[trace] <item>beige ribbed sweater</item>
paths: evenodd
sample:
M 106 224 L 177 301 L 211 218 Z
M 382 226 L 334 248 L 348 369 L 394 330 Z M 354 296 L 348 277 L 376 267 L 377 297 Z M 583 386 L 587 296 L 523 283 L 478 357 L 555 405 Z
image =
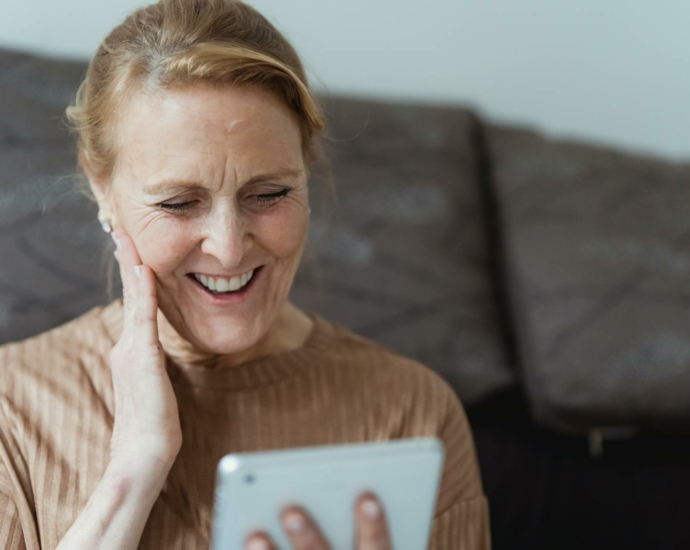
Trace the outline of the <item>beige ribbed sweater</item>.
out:
M 438 376 L 414 361 L 402 357 L 313 313 L 314 328 L 302 347 L 234 367 L 216 370 L 167 362 L 179 406 L 183 436 L 183 446 L 147 522 L 139 547 L 145 549 L 207 549 L 209 542 L 216 462 L 226 453 L 421 436 L 440 436 L 446 447 L 446 463 L 433 530 L 432 548 L 448 550 L 489 549 L 488 503 L 484 499 L 471 433 L 463 411 L 452 390 Z M 108 356 L 122 329 L 122 301 L 118 300 L 103 308 L 97 307 L 67 324 L 30 339 L 0 346 L 0 543 L 4 549 L 54 549 L 84 507 L 107 466 L 113 422 L 113 397 Z

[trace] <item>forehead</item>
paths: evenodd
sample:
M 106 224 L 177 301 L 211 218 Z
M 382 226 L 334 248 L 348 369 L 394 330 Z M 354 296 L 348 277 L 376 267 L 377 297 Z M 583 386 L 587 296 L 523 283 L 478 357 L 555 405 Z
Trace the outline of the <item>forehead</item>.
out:
M 265 169 L 270 165 L 300 164 L 302 154 L 300 129 L 296 116 L 271 92 L 252 86 L 217 86 L 201 83 L 153 94 L 143 92 L 134 94 L 123 108 L 117 124 L 118 155 L 116 172 L 126 170 L 135 173 L 138 179 L 165 170 L 212 168 L 214 163 L 230 163 L 235 170 Z

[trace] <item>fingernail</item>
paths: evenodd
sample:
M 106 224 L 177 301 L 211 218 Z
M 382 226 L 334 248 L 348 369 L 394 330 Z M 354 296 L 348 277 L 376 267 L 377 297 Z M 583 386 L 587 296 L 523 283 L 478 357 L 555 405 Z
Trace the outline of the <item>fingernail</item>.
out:
M 140 278 L 141 277 L 142 269 L 141 270 L 142 266 L 140 265 L 136 265 L 138 266 L 134 266 L 134 270 L 137 277 L 138 278 Z
M 371 499 L 367 499 L 362 503 L 361 507 L 364 514 L 367 518 L 372 519 L 376 519 L 380 516 L 381 512 L 381 508 L 379 504 L 375 501 Z
M 110 234 L 118 250 L 119 249 L 121 248 L 121 244 L 119 240 L 116 236 L 114 232 L 111 232 Z
M 268 544 L 262 539 L 254 539 L 249 541 L 246 547 L 246 550 L 269 550 Z
M 306 524 L 304 517 L 297 513 L 290 513 L 285 517 L 284 522 L 284 526 L 287 531 L 292 534 L 297 534 L 303 532 L 305 528 Z

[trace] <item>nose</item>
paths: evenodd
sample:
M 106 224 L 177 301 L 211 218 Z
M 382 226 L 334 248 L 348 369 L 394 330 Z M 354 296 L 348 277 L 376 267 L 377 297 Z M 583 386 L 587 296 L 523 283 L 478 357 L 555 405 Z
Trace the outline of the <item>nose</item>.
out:
M 236 208 L 230 206 L 222 208 L 217 208 L 207 220 L 201 248 L 203 253 L 215 257 L 224 269 L 231 270 L 239 266 L 247 248 L 249 237 L 246 225 L 246 220 Z

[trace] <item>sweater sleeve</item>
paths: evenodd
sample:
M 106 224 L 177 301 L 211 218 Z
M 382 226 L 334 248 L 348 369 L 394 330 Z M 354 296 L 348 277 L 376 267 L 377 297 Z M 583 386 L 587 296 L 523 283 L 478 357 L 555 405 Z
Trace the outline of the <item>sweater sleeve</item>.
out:
M 23 481 L 20 453 L 16 440 L 12 435 L 9 418 L 7 413 L 9 408 L 5 397 L 0 395 L 0 547 L 7 550 L 34 550 L 40 548 L 34 513 L 26 495 L 28 489 Z
M 442 409 L 443 418 L 439 435 L 445 446 L 445 462 L 438 503 L 431 534 L 430 550 L 487 550 L 491 549 L 488 501 L 484 496 L 472 433 L 463 408 L 454 392 L 445 381 L 440 381 L 436 389 Z
M 0 547 L 6 550 L 26 550 L 26 547 L 21 524 L 18 509 L 11 495 L 6 471 L 4 465 L 0 465 Z

